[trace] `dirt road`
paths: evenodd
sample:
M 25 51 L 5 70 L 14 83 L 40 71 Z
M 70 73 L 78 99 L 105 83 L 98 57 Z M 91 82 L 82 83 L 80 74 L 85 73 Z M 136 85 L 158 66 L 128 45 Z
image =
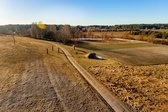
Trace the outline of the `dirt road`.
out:
M 113 111 L 102 99 L 88 84 L 72 66 L 68 61 L 63 54 L 59 53 L 59 54 L 55 51 L 51 51 L 51 45 L 41 41 L 27 38 L 16 37 L 16 45 L 13 46 L 12 39 L 9 35 L 8 37 L 0 37 L 0 112 L 10 111 L 12 112 L 16 111 L 17 112 L 37 111 L 44 112 L 48 111 L 49 112 L 62 112 L 66 111 L 73 112 L 109 112 Z M 49 48 L 49 56 L 46 52 L 46 48 Z

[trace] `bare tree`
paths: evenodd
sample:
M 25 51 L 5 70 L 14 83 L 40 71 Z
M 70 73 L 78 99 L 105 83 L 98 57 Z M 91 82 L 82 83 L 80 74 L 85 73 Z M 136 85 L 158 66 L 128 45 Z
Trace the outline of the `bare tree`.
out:
M 34 23 L 31 25 L 30 32 L 31 37 L 38 38 L 43 38 L 44 33 L 45 29 L 45 25 L 41 23 Z
M 88 31 L 88 36 L 89 38 L 93 38 L 94 34 L 93 36 L 93 30 L 90 28 L 88 28 L 87 33 Z
M 33 24 L 32 24 L 30 29 L 30 33 L 31 37 L 38 38 L 43 38 L 45 39 L 58 41 L 63 42 L 65 44 L 71 39 L 72 35 L 71 29 L 70 25 L 63 25 L 59 27 L 59 30 L 56 29 L 58 28 L 54 25 L 51 25 L 45 26 L 45 29 L 41 29 L 43 28 L 43 24 L 41 24 L 39 25 L 41 26 L 37 26 L 40 24 Z M 76 36 L 78 32 L 75 32 L 74 35 Z
M 46 39 L 53 40 L 57 41 L 59 39 L 56 39 L 57 34 L 57 30 L 55 25 L 48 25 L 45 31 L 45 33 L 43 37 L 44 38 Z
M 61 26 L 60 30 L 60 34 L 61 40 L 65 45 L 68 41 L 68 39 L 69 41 L 72 35 L 71 34 L 71 27 L 68 25 L 63 25 L 65 26 Z
M 47 30 L 52 32 L 56 33 L 57 30 L 55 25 L 49 25 L 48 27 L 47 25 Z
M 81 37 L 81 33 L 79 28 L 77 27 L 72 27 L 71 29 L 72 37 L 75 38 L 80 38 Z
M 82 37 L 82 34 L 79 27 L 72 27 L 71 30 L 72 35 L 74 43 L 74 47 L 75 47 L 77 43 L 77 39 Z
M 36 38 L 40 37 L 39 36 L 38 33 L 38 29 L 35 23 L 34 22 L 31 26 L 30 31 L 30 36 Z

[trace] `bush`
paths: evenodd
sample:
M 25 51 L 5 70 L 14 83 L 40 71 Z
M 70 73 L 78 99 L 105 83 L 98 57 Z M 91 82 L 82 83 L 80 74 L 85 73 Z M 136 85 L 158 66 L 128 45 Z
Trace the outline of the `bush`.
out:
M 168 45 L 168 41 L 166 40 L 154 40 L 153 43 L 155 44 L 159 44 Z
M 150 35 L 154 32 L 151 31 L 145 31 L 144 34 L 145 35 L 149 36 Z
M 50 31 L 47 32 L 46 31 L 43 37 L 45 39 L 50 40 L 54 40 L 55 35 L 54 32 Z
M 162 35 L 164 39 L 167 39 L 168 37 L 168 33 L 164 32 L 163 31 L 163 35 Z
M 142 31 L 132 31 L 131 34 L 134 35 L 138 35 L 142 34 Z
M 161 32 L 154 32 L 154 36 L 157 38 L 163 38 L 163 33 Z
M 154 38 L 167 39 L 168 37 L 168 33 L 166 32 L 152 31 L 132 31 L 131 34 L 134 35 L 144 35 L 148 36 L 153 35 L 156 37 Z

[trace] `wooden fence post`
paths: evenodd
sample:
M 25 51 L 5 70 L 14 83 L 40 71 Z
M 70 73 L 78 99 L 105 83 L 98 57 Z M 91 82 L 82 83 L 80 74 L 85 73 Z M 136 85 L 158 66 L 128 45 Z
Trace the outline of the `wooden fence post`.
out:
M 12 35 L 14 46 L 16 42 L 15 37 L 15 31 Z
M 75 45 L 73 45 L 73 49 L 75 50 Z
M 52 51 L 54 51 L 54 46 L 52 44 Z
M 49 53 L 48 48 L 46 49 L 47 53 L 48 55 Z
M 58 48 L 58 54 L 59 52 L 59 46 Z

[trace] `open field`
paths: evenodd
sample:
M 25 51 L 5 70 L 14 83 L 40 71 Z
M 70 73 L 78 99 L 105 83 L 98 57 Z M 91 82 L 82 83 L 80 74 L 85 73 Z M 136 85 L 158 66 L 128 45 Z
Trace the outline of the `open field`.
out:
M 135 109 L 139 111 L 146 112 L 167 112 L 168 104 L 168 64 L 153 65 L 149 65 L 148 57 L 151 56 L 154 60 L 151 62 L 155 62 L 163 61 L 161 56 L 167 55 L 167 46 L 161 46 L 143 43 L 129 43 L 128 45 L 124 45 L 127 43 L 121 41 L 117 41 L 114 45 L 110 42 L 103 43 L 95 42 L 88 42 L 93 45 L 88 44 L 79 46 L 85 46 L 81 48 L 77 47 L 75 51 L 73 48 L 65 46 L 72 54 L 76 60 L 104 85 L 113 93 L 129 105 L 131 105 Z M 133 54 L 135 52 L 136 55 L 142 54 L 143 58 L 141 59 L 142 63 L 148 63 L 143 66 L 133 66 L 131 62 L 127 63 L 127 59 L 119 57 L 119 59 L 115 59 L 116 57 L 124 55 L 130 56 L 129 60 L 130 59 L 134 58 L 135 61 L 140 59 L 136 59 L 134 55 L 130 55 L 131 53 Z M 105 60 L 100 60 L 88 59 L 84 56 L 90 52 L 95 52 L 99 55 L 108 58 Z M 115 50 L 119 52 L 125 52 L 126 54 L 122 54 L 114 55 L 115 58 L 113 58 L 113 55 L 105 52 L 112 52 L 108 49 Z M 134 64 L 139 64 L 141 61 L 134 62 L 133 60 Z M 161 57 L 157 60 L 158 56 L 159 52 Z M 121 60 L 121 59 L 124 59 L 124 65 Z M 119 51 L 122 49 L 124 51 Z M 127 54 L 127 49 L 129 51 Z M 143 49 L 145 53 L 143 53 Z
M 117 41 L 111 41 L 105 42 L 101 41 L 97 42 L 86 42 L 86 41 L 81 44 L 78 45 L 78 47 L 79 47 L 91 50 L 102 51 L 100 52 L 110 57 L 111 58 L 121 62 L 125 64 L 134 65 L 151 65 L 164 64 L 168 64 L 168 47 L 166 46 L 161 46 L 148 43 L 142 42 L 137 42 L 129 41 L 131 42 Z
M 57 53 L 57 48 L 54 52 L 51 49 L 53 43 L 33 39 L 17 37 L 16 40 L 16 45 L 13 45 L 11 37 L 0 37 L 0 74 L 1 72 L 0 81 L 0 111 L 48 111 L 95 111 L 112 111 L 86 82 L 61 53 Z M 107 41 L 106 43 L 98 42 L 89 42 L 85 45 L 80 44 L 82 48 L 77 48 L 77 50 L 73 50 L 73 48 L 68 46 L 63 46 L 68 49 L 76 60 L 85 68 L 99 81 L 103 84 L 114 94 L 130 106 L 139 111 L 156 112 L 167 112 L 168 104 L 168 64 L 137 66 L 133 66 L 129 63 L 125 61 L 122 62 L 121 59 L 111 58 L 112 55 L 106 52 L 111 52 L 110 49 L 119 51 L 123 49 L 129 57 L 130 53 L 136 52 L 140 49 L 146 50 L 152 48 L 154 53 L 157 50 L 162 54 L 164 50 L 168 50 L 166 46 L 161 46 L 144 43 L 133 43 L 121 41 Z M 91 60 L 86 58 L 85 55 L 89 52 L 95 52 L 108 59 L 105 60 Z M 49 48 L 49 55 L 46 54 L 46 48 Z M 128 53 L 125 51 L 131 49 Z M 143 55 L 144 57 L 149 55 Z M 144 58 L 143 61 L 147 61 Z
M 83 33 L 87 36 L 85 37 L 89 37 L 102 38 L 106 38 L 106 39 L 110 38 L 114 37 L 112 38 L 117 37 L 127 37 L 129 35 L 129 31 L 113 31 L 109 32 L 89 32 Z
M 168 29 L 160 29 L 156 30 L 151 30 L 153 31 L 164 32 L 168 32 Z
M 167 37 L 168 30 L 166 29 L 161 29 L 155 30 L 149 29 L 151 30 L 144 30 L 136 31 L 132 31 L 134 32 L 132 35 L 130 31 L 119 31 L 103 32 L 90 32 L 84 33 L 86 36 L 87 37 L 99 38 L 107 40 L 111 40 L 113 38 L 121 38 L 135 40 L 139 40 L 148 42 L 156 44 L 168 45 L 168 38 L 167 40 L 168 36 Z M 134 33 L 136 32 L 137 34 Z
M 57 50 L 55 46 L 55 51 L 52 51 L 51 48 L 53 44 L 52 42 L 47 42 L 28 38 L 20 37 L 16 37 L 16 44 L 14 45 L 11 36 L 4 36 L 0 38 L 0 112 L 25 112 L 29 111 L 33 112 L 37 111 L 44 112 L 48 111 L 49 112 L 65 112 L 63 111 L 78 112 L 88 111 L 93 112 L 109 112 L 113 111 L 102 99 L 89 85 L 72 66 L 62 53 L 57 53 Z M 46 53 L 46 48 L 49 48 L 49 54 Z

